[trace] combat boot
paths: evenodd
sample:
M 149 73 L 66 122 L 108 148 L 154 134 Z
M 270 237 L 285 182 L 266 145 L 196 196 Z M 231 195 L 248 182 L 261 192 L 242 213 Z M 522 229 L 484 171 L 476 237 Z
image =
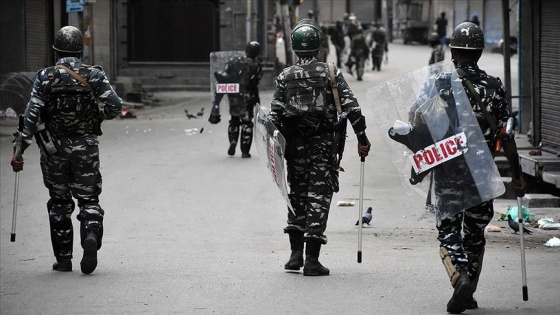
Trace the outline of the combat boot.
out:
M 248 124 L 242 125 L 241 132 L 241 136 L 240 147 L 242 154 L 242 158 L 249 158 L 252 156 L 249 152 L 252 144 L 253 134 L 253 125 L 254 124 L 250 123 Z
M 72 263 L 71 259 L 57 259 L 57 263 L 56 261 L 52 266 L 53 270 L 65 272 L 70 271 L 72 271 Z
M 304 265 L 303 254 L 304 248 L 304 244 L 303 237 L 304 233 L 299 231 L 289 231 L 289 237 L 291 249 L 291 254 L 289 259 L 287 263 L 285 264 L 284 269 L 289 270 L 299 270 Z
M 321 276 L 330 274 L 330 270 L 322 265 L 318 260 L 320 252 L 321 243 L 316 241 L 308 241 L 305 247 L 306 258 L 303 270 L 303 276 Z
M 450 300 L 447 305 L 447 311 L 452 314 L 459 314 L 463 312 L 467 309 L 468 303 L 470 299 L 473 299 L 474 288 L 468 275 L 466 271 L 461 271 L 458 280 L 453 284 L 454 292 Z
M 236 143 L 230 143 L 229 149 L 228 149 L 227 153 L 230 157 L 231 156 L 235 155 L 236 145 Z
M 84 249 L 83 257 L 81 261 L 81 269 L 82 273 L 86 274 L 90 274 L 96 269 L 97 263 L 98 237 L 96 233 L 92 231 L 89 231 L 86 236 L 83 242 L 83 251 Z
M 471 280 L 473 287 L 473 295 L 476 291 L 480 275 L 481 274 L 485 249 L 483 248 L 480 253 L 478 257 L 476 259 L 478 263 L 478 267 L 476 270 L 476 272 L 471 279 Z M 476 299 L 471 295 L 467 300 L 466 304 L 466 308 L 469 309 L 474 309 L 478 308 L 478 304 Z M 471 264 L 473 264 L 472 261 Z

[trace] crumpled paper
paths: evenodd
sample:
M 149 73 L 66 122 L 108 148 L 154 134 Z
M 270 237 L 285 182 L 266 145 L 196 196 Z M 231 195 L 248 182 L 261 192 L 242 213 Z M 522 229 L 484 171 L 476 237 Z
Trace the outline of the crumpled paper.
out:
M 555 224 L 554 219 L 546 217 L 538 220 L 538 226 L 540 229 L 547 230 L 560 230 L 560 223 L 556 223 Z
M 560 239 L 556 237 L 553 237 L 544 244 L 546 246 L 552 247 L 556 247 L 560 246 Z

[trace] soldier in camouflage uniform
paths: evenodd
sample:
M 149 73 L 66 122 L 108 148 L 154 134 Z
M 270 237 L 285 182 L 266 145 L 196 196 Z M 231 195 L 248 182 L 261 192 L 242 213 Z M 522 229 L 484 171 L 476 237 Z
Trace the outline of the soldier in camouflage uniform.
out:
M 253 134 L 253 128 L 254 106 L 260 102 L 258 86 L 259 82 L 262 77 L 262 70 L 260 54 L 260 44 L 254 40 L 246 44 L 245 56 L 235 57 L 227 62 L 223 75 L 233 82 L 239 83 L 241 93 L 237 94 L 228 94 L 231 118 L 229 122 L 228 133 L 229 144 L 228 155 L 234 156 L 239 137 L 241 141 L 240 146 L 242 154 L 242 158 L 250 158 L 251 156 L 249 152 L 252 144 Z M 209 121 L 214 124 L 219 123 L 220 120 L 218 111 L 220 102 L 224 94 L 216 93 L 213 104 L 213 109 L 209 118 Z
M 376 21 L 372 23 L 373 29 L 371 35 L 370 41 L 372 64 L 372 70 L 376 69 L 380 72 L 380 69 L 384 54 L 388 52 L 388 43 L 386 37 L 386 32 L 381 22 Z
M 40 163 L 45 186 L 49 189 L 50 198 L 47 205 L 53 251 L 57 261 L 53 265 L 53 270 L 64 271 L 71 271 L 73 254 L 73 227 L 71 218 L 75 205 L 72 197 L 78 200 L 81 244 L 84 250 L 80 270 L 85 274 L 93 273 L 97 265 L 97 252 L 102 244 L 104 211 L 100 206 L 98 197 L 102 189 L 102 180 L 99 168 L 98 136 L 101 135 L 100 125 L 103 119 L 112 119 L 120 114 L 122 109 L 122 100 L 118 97 L 101 67 L 82 64 L 83 41 L 81 31 L 71 26 L 65 26 L 57 32 L 53 46 L 58 62 L 56 66 L 43 69 L 37 73 L 30 99 L 24 114 L 24 121 L 22 153 L 31 143 L 34 135 L 41 151 Z M 22 171 L 24 162 L 21 155 L 13 155 L 12 164 L 14 172 Z M 100 109 L 97 100 L 104 104 Z
M 354 64 L 356 68 L 357 81 L 362 81 L 365 67 L 365 63 L 368 58 L 369 54 L 369 48 L 366 42 L 365 36 L 363 35 L 363 31 L 362 27 L 359 27 L 352 39 L 351 44 L 351 50 L 349 59 L 347 63 L 348 68 L 350 69 L 349 73 L 352 74 L 351 70 Z
M 331 272 L 318 261 L 321 245 L 327 243 L 325 232 L 333 192 L 338 191 L 338 169 L 335 162 L 334 133 L 337 122 L 337 112 L 330 83 L 327 64 L 316 60 L 316 56 L 321 46 L 321 30 L 314 20 L 304 19 L 297 24 L 292 32 L 292 48 L 299 59 L 295 65 L 284 69 L 276 79 L 276 89 L 272 100 L 269 118 L 285 137 L 286 145 L 287 176 L 290 189 L 289 197 L 294 213 L 288 211 L 288 225 L 283 231 L 289 235 L 292 253 L 285 266 L 286 270 L 298 270 L 303 266 L 303 274 L 307 276 L 327 275 Z M 342 109 L 351 123 L 359 141 L 357 153 L 361 156 L 367 156 L 370 146 L 365 132 L 366 124 L 357 101 L 339 69 L 335 67 L 335 73 Z M 304 246 L 306 259 L 304 264 L 303 258 Z
M 437 200 L 436 206 L 438 237 L 440 244 L 440 255 L 450 278 L 451 283 L 454 288 L 454 293 L 447 306 L 447 311 L 456 314 L 461 313 L 467 309 L 473 309 L 478 307 L 477 301 L 473 298 L 481 271 L 485 245 L 484 229 L 493 217 L 493 205 L 491 200 L 451 215 L 444 216 L 445 211 L 439 211 L 452 206 L 444 201 L 458 198 L 448 198 L 444 196 L 458 194 L 444 178 L 444 170 L 437 166 L 434 170 L 434 189 Z M 506 96 L 505 88 L 499 78 L 492 77 L 478 67 L 477 63 L 484 48 L 484 39 L 482 30 L 473 23 L 466 22 L 457 26 L 453 33 L 450 45 L 453 61 L 461 78 L 479 125 L 488 142 L 491 152 L 495 152 L 494 147 L 498 138 L 502 141 L 505 154 L 512 166 L 514 159 L 518 159 L 516 143 L 512 136 L 497 135 L 495 131 L 491 131 L 490 124 L 480 106 L 484 106 L 495 125 L 501 127 L 505 125 L 510 116 Z M 522 178 L 516 179 L 512 177 L 511 184 L 517 196 L 524 196 L 525 185 Z M 448 87 L 439 89 L 443 98 L 451 87 L 450 81 Z M 468 89 L 468 81 L 472 82 L 473 90 Z

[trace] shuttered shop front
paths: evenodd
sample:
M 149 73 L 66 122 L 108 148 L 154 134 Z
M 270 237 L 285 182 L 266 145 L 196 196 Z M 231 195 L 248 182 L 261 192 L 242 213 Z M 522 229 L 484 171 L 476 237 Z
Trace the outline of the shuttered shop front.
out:
M 559 63 L 560 53 L 560 1 L 554 0 L 543 0 L 541 4 L 541 15 L 540 56 L 540 84 L 541 88 L 540 95 L 540 120 L 541 140 L 544 147 L 556 152 L 560 152 L 560 96 L 559 92 L 560 86 L 560 67 Z

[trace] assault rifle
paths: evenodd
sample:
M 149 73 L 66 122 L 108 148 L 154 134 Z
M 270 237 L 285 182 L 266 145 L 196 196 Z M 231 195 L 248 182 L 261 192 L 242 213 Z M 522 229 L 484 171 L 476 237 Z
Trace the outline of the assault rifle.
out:
M 340 168 L 340 164 L 344 152 L 346 139 L 347 135 L 347 120 L 346 113 L 344 112 L 339 115 L 337 124 L 336 124 L 335 128 L 333 144 L 333 148 L 335 152 L 336 156 L 336 168 L 342 171 L 344 170 Z

